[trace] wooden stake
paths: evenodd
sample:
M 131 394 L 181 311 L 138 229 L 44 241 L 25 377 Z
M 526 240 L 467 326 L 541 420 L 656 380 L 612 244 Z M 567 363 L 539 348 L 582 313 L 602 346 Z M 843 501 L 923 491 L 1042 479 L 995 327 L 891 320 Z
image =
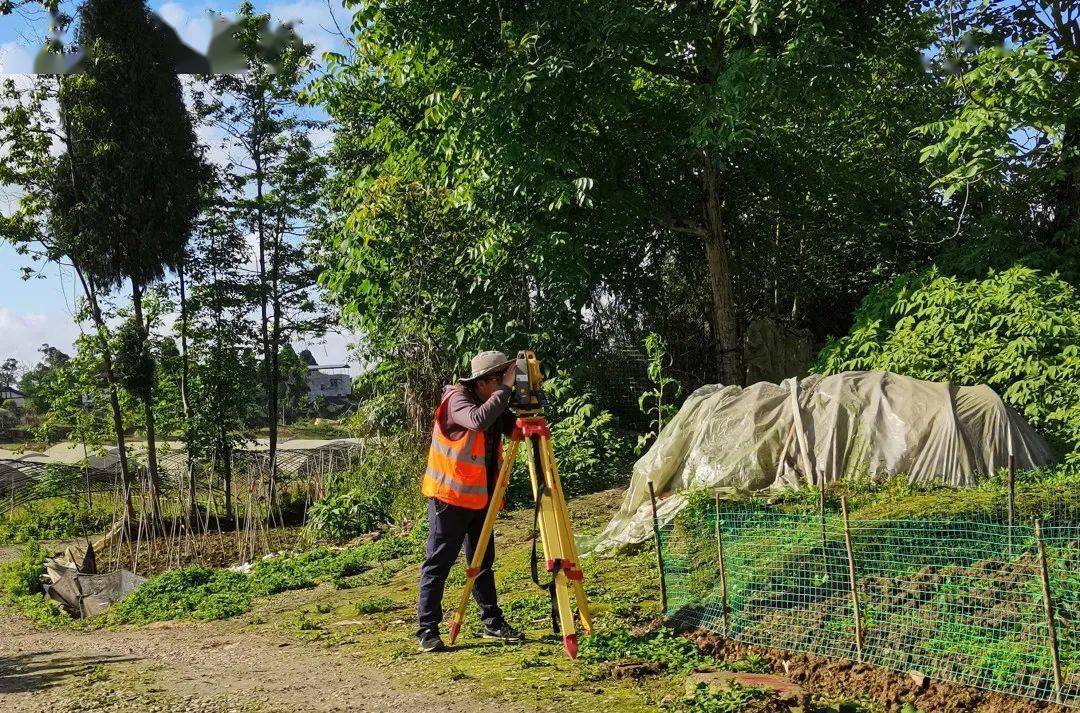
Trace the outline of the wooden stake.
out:
M 1045 613 L 1048 633 L 1048 643 L 1051 655 L 1055 688 L 1055 699 L 1058 704 L 1063 703 L 1061 694 L 1063 685 L 1055 622 L 1054 604 L 1050 587 L 1048 567 L 1041 531 L 1041 520 L 1037 519 L 1034 522 L 1034 528 L 1040 568 L 1039 568 L 1041 580 Z
M 857 659 L 859 663 L 863 663 L 863 655 L 862 646 L 863 638 L 860 605 L 858 596 L 852 542 L 850 531 L 846 496 L 841 496 L 841 508 L 843 521 L 845 545 L 849 571 L 850 593 L 852 601 Z
M 1007 500 L 1009 535 L 1009 555 L 1012 556 L 1013 552 L 1013 533 L 1012 529 L 1015 521 L 1015 457 L 1011 452 L 1008 457 L 1008 495 Z
M 668 608 L 667 603 L 667 591 L 660 532 L 659 528 L 657 511 L 654 487 L 651 479 L 648 483 L 652 513 L 652 521 L 653 525 L 657 564 L 659 573 L 659 581 L 662 613 L 666 614 Z
M 716 521 L 716 532 L 718 555 L 721 583 L 722 616 L 723 618 L 723 636 L 728 639 L 730 630 L 728 595 L 728 587 L 726 573 L 725 557 L 724 553 L 719 511 L 720 494 L 716 492 L 714 502 Z
M 821 529 L 823 575 L 826 580 L 828 576 L 827 541 L 825 503 L 825 495 L 824 476 L 823 473 L 821 477 L 818 481 L 819 489 L 819 517 Z

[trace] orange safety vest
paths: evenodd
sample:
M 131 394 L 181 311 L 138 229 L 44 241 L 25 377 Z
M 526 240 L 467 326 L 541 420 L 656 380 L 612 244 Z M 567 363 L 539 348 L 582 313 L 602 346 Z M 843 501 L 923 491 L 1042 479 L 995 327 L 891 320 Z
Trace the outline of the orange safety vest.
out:
M 456 506 L 478 510 L 486 507 L 489 499 L 485 458 L 486 454 L 486 437 L 484 432 L 470 430 L 454 441 L 444 434 L 440 424 L 450 395 L 440 403 L 436 412 L 426 470 L 421 485 L 422 495 Z M 501 461 L 501 439 L 497 450 Z

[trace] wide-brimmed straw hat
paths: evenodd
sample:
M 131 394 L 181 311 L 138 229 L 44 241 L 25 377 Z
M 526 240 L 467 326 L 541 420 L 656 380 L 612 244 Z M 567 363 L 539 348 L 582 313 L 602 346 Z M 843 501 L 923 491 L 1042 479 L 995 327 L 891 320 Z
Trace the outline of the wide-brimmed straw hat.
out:
M 470 367 L 472 372 L 470 376 L 458 378 L 458 381 L 462 383 L 472 382 L 482 377 L 496 372 L 501 374 L 504 370 L 516 360 L 510 359 L 504 353 L 497 351 L 484 351 L 479 353 L 471 360 Z

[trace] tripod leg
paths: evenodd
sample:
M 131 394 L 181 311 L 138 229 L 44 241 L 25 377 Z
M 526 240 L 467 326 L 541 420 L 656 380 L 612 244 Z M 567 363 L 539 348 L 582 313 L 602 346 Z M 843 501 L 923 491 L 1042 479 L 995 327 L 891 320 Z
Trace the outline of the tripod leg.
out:
M 551 485 L 552 499 L 557 518 L 564 551 L 576 570 L 575 575 L 568 581 L 575 594 L 582 626 L 586 634 L 592 633 L 591 616 L 581 577 L 580 559 L 574 539 L 570 517 L 562 488 L 550 439 L 544 438 L 542 444 L 542 455 Z
M 543 465 L 542 446 L 537 436 L 531 436 L 528 445 L 528 460 L 530 479 L 533 491 L 534 501 L 539 501 L 539 509 L 538 526 L 544 557 L 545 563 L 549 563 L 562 558 L 562 543 L 558 535 L 558 529 L 549 489 L 547 489 L 547 480 L 542 469 Z
M 467 578 L 463 588 L 457 609 L 449 626 L 450 639 L 451 645 L 455 642 L 463 622 L 468 601 L 489 545 L 494 524 L 498 514 L 499 508 L 509 483 L 509 477 L 513 466 L 520 441 L 512 440 L 504 457 L 487 510 L 478 542 L 468 569 L 466 570 Z
M 564 572 L 560 571 L 555 578 L 555 595 L 559 616 L 560 628 L 565 650 L 570 658 L 576 658 L 578 650 L 577 638 L 568 590 L 568 581 Z
M 559 625 L 557 633 L 561 634 L 567 654 L 572 658 L 576 657 L 578 648 L 575 626 L 568 588 L 570 581 L 564 568 L 567 561 L 568 553 L 565 548 L 565 538 L 562 533 L 564 527 L 560 520 L 555 493 L 552 489 L 552 481 L 547 470 L 548 460 L 545 456 L 545 446 L 542 437 L 532 436 L 529 445 L 529 469 L 535 497 L 539 506 L 538 521 L 539 533 L 548 570 L 553 572 L 552 595 Z

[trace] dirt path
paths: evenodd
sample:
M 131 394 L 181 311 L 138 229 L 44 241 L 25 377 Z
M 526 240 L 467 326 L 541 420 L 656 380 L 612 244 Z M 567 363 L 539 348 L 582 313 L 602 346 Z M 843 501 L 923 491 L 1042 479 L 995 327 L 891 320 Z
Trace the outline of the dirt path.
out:
M 239 622 L 165 624 L 134 629 L 44 632 L 32 630 L 16 618 L 0 618 L 0 710 L 26 712 L 152 710 L 165 711 L 369 711 L 374 713 L 428 710 L 467 711 L 496 711 L 477 702 L 457 703 L 450 697 L 412 687 L 406 690 L 390 682 L 387 676 L 344 653 L 246 628 Z M 497 710 L 505 712 L 515 710 L 501 702 Z

